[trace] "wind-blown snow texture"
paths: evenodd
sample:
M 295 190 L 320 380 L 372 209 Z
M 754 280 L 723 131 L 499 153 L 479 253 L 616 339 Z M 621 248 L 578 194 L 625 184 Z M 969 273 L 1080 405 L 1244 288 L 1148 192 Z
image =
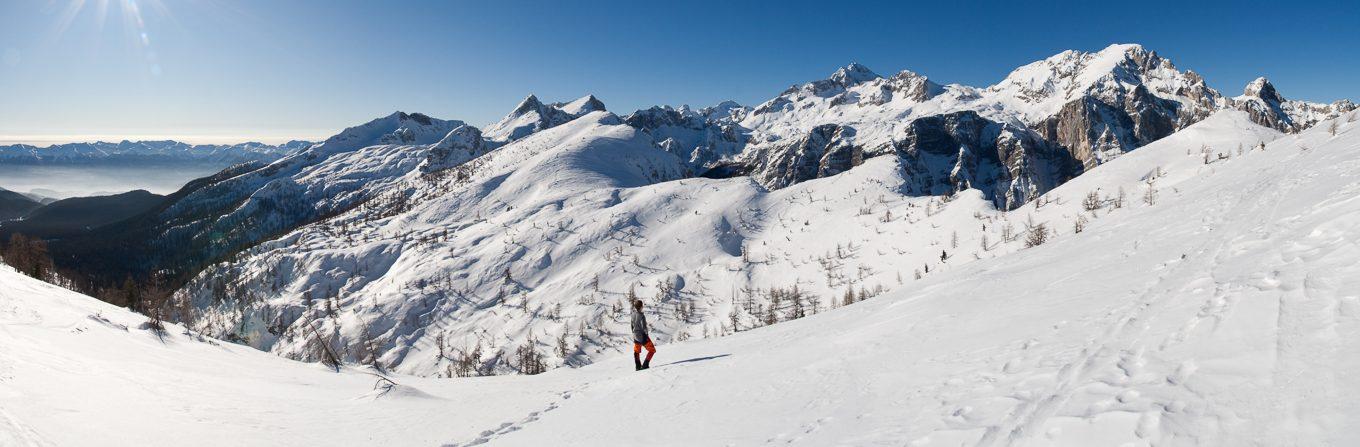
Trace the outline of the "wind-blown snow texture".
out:
M 860 284 L 896 284 L 893 272 L 931 262 L 931 271 L 875 298 L 801 319 L 718 338 L 674 343 L 678 330 L 703 327 L 653 315 L 661 348 L 652 371 L 634 373 L 625 355 L 601 354 L 594 365 L 531 376 L 447 379 L 394 376 L 395 386 L 377 387 L 363 368 L 337 373 L 195 336 L 174 325 L 162 340 L 139 327 L 142 317 L 0 269 L 0 443 L 18 445 L 273 444 L 494 445 L 746 445 L 771 443 L 817 445 L 1351 445 L 1360 443 L 1360 383 L 1352 379 L 1360 364 L 1360 184 L 1360 125 L 1353 114 L 1292 135 L 1260 127 L 1245 112 L 1225 111 L 1094 169 L 1014 211 L 997 212 L 978 194 L 965 194 L 924 214 L 926 199 L 895 194 L 895 159 L 878 158 L 853 171 L 769 193 L 746 179 L 666 181 L 683 161 L 645 145 L 646 137 L 602 111 L 502 148 L 458 184 L 398 215 L 366 223 L 360 234 L 383 234 L 347 247 L 328 247 L 319 227 L 306 227 L 258 251 L 237 267 L 277 265 L 287 283 L 270 305 L 283 305 L 304 285 L 352 283 L 352 277 L 322 280 L 375 255 L 360 284 L 342 296 L 343 311 L 316 324 L 350 326 L 359 319 L 395 315 L 392 322 L 434 320 L 405 353 L 400 369 L 417 373 L 432 369 L 428 335 L 492 312 L 490 335 L 532 320 L 539 332 L 560 326 L 488 300 L 492 287 L 456 275 L 463 265 L 512 265 L 508 302 L 528 294 L 532 310 L 582 296 L 580 282 L 601 273 L 600 303 L 624 289 L 622 269 L 647 284 L 666 275 L 685 277 L 682 295 L 707 290 L 711 298 L 698 300 L 700 320 L 723 315 L 729 286 L 748 277 L 766 284 L 799 283 L 821 294 L 814 258 L 841 245 L 849 281 L 861 265 L 870 266 Z M 1055 230 L 1045 244 L 1023 250 L 1020 241 L 1000 242 L 998 225 L 1031 221 Z M 451 271 L 466 297 L 431 297 L 410 280 Z M 566 326 L 600 306 L 566 304 Z M 413 242 L 448 225 L 450 242 Z M 1094 190 L 1100 200 L 1094 212 L 1083 210 L 1083 198 Z M 943 263 L 925 261 L 943 247 L 954 256 Z M 1080 234 L 1070 226 L 1079 214 L 1090 221 Z M 948 234 L 956 228 L 961 249 L 949 249 Z M 477 219 L 443 221 L 470 210 Z M 1114 208 L 1121 187 L 1128 198 Z M 980 249 L 983 233 L 994 246 Z

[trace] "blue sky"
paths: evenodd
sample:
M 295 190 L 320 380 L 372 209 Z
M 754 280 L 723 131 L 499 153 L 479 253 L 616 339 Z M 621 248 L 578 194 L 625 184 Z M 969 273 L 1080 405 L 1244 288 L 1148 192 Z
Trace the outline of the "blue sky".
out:
M 495 121 L 531 92 L 548 101 L 569 100 L 592 92 L 619 114 L 656 104 L 708 105 L 730 98 L 749 105 L 763 102 L 793 84 L 821 78 L 855 60 L 884 75 L 908 68 L 940 82 L 986 86 L 999 80 L 1015 67 L 1068 49 L 1097 50 L 1113 42 L 1137 42 L 1205 76 L 1210 85 L 1234 96 L 1255 76 L 1267 75 L 1286 97 L 1319 101 L 1360 97 L 1360 2 L 927 2 L 607 2 L 407 2 L 166 0 L 12 0 L 0 2 L 0 140 L 46 142 L 125 137 L 169 137 L 210 142 L 322 137 L 397 109 L 482 125 Z

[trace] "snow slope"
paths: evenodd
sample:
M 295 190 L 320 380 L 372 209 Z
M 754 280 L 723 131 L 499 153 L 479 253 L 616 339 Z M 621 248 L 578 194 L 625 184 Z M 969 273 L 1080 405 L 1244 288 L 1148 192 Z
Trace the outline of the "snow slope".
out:
M 1012 212 L 999 212 L 974 190 L 947 201 L 903 194 L 908 176 L 894 157 L 875 159 L 852 171 L 769 192 L 745 178 L 657 182 L 668 175 L 639 175 L 656 169 L 617 170 L 624 161 L 643 155 L 649 166 L 678 166 L 633 130 L 601 112 L 502 147 L 412 199 L 409 211 L 375 217 L 363 209 L 300 229 L 211 268 L 183 290 L 198 312 L 193 328 L 301 360 L 316 360 L 303 332 L 314 325 L 332 338 L 350 362 L 379 364 L 399 372 L 427 376 L 455 376 L 453 353 L 484 350 L 476 371 L 485 375 L 522 371 L 510 354 L 528 344 L 543 354 L 549 367 L 584 365 L 627 349 L 626 298 L 630 290 L 653 306 L 651 321 L 659 341 L 717 337 L 841 305 L 848 291 L 858 298 L 884 290 L 914 289 L 916 279 L 1022 250 L 1027 226 L 1042 223 L 1052 232 L 1070 235 L 1079 214 L 1093 226 L 1102 220 L 1081 209 L 1087 193 L 1097 193 L 1101 217 L 1110 212 L 1121 188 L 1126 192 L 1121 214 L 1141 203 L 1149 173 L 1162 172 L 1154 181 L 1160 196 L 1170 195 L 1180 182 L 1236 162 L 1238 152 L 1281 137 L 1281 133 L 1253 124 L 1245 113 L 1228 110 L 1131 154 L 1117 167 L 1097 169 Z M 802 302 L 776 301 L 775 289 L 801 291 Z M 222 291 L 222 283 L 241 284 L 241 289 Z M 1215 153 L 1205 165 L 1205 149 Z
M 1360 383 L 1352 379 L 1360 365 L 1360 211 L 1360 123 L 1343 122 L 1334 137 L 1320 127 L 1284 137 L 1255 125 L 1242 113 L 1229 111 L 1101 167 L 1051 192 L 1050 199 L 1006 214 L 1060 228 L 1047 243 L 1001 256 L 945 266 L 897 291 L 805 318 L 724 337 L 662 344 L 653 370 L 635 374 L 624 356 L 610 356 L 593 365 L 537 375 L 462 379 L 392 377 L 400 385 L 383 394 L 361 369 L 337 373 L 172 330 L 163 341 L 136 326 L 142 318 L 0 268 L 0 437 L 12 445 L 326 444 L 345 445 L 755 445 L 1353 445 L 1360 441 Z M 1130 196 L 1120 209 L 1105 201 L 1082 233 L 1059 227 L 1082 210 L 1079 198 L 1098 187 L 1104 192 L 1123 187 Z M 1263 148 L 1236 153 L 1236 142 L 1273 137 Z M 1200 150 L 1204 143 L 1230 157 L 1204 163 Z M 1142 201 L 1149 177 L 1158 192 L 1151 205 Z M 968 203 L 962 198 L 948 204 L 940 216 Z

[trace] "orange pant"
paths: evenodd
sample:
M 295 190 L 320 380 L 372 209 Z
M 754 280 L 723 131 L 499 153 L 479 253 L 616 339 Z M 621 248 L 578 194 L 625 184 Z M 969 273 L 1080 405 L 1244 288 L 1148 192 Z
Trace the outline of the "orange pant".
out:
M 634 350 L 635 354 L 641 352 L 644 347 L 648 352 L 649 357 L 656 352 L 656 350 L 652 341 L 648 340 L 645 344 L 635 343 L 634 346 Z

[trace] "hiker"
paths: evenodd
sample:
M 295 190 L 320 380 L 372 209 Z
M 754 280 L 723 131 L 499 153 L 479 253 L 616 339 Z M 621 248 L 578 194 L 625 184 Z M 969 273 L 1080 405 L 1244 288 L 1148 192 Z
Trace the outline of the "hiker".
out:
M 635 370 L 644 370 L 649 368 L 651 360 L 656 351 L 654 345 L 649 336 L 647 322 L 642 310 L 643 304 L 641 300 L 634 300 L 631 324 L 634 340 L 634 352 Z M 648 351 L 645 360 L 639 360 L 640 351 L 644 348 Z

